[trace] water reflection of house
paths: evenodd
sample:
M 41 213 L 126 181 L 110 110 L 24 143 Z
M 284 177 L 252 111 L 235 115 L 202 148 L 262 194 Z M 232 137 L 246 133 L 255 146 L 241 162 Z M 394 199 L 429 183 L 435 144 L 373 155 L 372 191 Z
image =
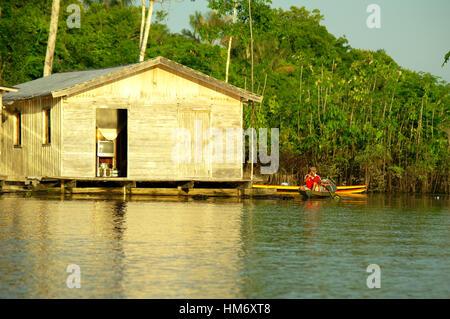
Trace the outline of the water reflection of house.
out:
M 188 203 L 179 202 L 160 202 L 156 201 L 143 203 L 133 201 L 128 203 L 126 220 L 125 241 L 123 245 L 125 255 L 129 256 L 127 274 L 124 278 L 124 288 L 129 298 L 175 298 L 182 296 L 189 298 L 232 298 L 240 294 L 239 282 L 242 266 L 241 244 L 242 246 L 241 229 L 243 204 L 230 201 L 218 202 L 203 202 L 196 201 Z
M 194 136 L 195 124 L 201 122 L 201 129 L 204 134 L 207 128 L 242 128 L 243 102 L 262 100 L 260 96 L 223 82 L 164 58 L 160 57 L 140 63 L 104 69 L 58 73 L 18 85 L 19 91 L 6 93 L 2 98 L 6 107 L 3 111 L 4 118 L 2 123 L 0 175 L 21 177 L 30 176 L 93 178 L 103 175 L 116 175 L 128 179 L 176 180 L 182 178 L 203 178 L 207 180 L 242 179 L 241 148 L 235 147 L 236 162 L 211 163 L 204 155 L 198 162 L 176 163 L 172 154 L 177 141 L 173 136 L 173 128 L 184 128 Z M 206 141 L 201 141 L 201 151 L 206 152 Z

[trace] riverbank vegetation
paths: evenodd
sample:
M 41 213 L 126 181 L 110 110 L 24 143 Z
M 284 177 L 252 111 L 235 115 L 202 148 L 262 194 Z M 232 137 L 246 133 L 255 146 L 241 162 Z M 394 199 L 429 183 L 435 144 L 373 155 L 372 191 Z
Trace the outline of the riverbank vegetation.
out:
M 335 38 L 321 23 L 323 17 L 319 11 L 293 7 L 288 10 L 274 9 L 265 0 L 253 0 L 251 9 L 253 22 L 254 91 L 264 96 L 263 103 L 254 105 L 254 127 L 280 127 L 280 171 L 266 178 L 273 183 L 287 182 L 295 184 L 300 181 L 310 165 L 318 166 L 320 175 L 330 177 L 339 184 L 368 184 L 371 190 L 386 191 L 450 193 L 449 173 L 450 169 L 450 85 L 431 74 L 402 69 L 384 50 L 372 51 L 353 49 L 345 38 Z M 232 1 L 209 0 L 209 7 L 216 10 L 191 16 L 191 29 L 172 34 L 165 24 L 166 15 L 163 11 L 155 12 L 146 53 L 147 58 L 161 55 L 224 81 L 229 37 L 233 36 L 230 56 L 229 83 L 251 90 L 251 54 L 247 0 L 237 2 L 235 23 L 232 18 L 234 6 Z M 106 9 L 104 4 L 92 3 L 81 8 L 81 27 L 69 29 L 66 22 L 71 13 L 65 10 L 72 1 L 62 0 L 56 45 L 53 72 L 107 67 L 138 62 L 141 9 L 113 0 Z M 0 82 L 5 85 L 13 85 L 41 77 L 43 69 L 52 1 L 0 1 Z M 246 107 L 245 122 L 248 128 L 252 122 L 252 107 Z

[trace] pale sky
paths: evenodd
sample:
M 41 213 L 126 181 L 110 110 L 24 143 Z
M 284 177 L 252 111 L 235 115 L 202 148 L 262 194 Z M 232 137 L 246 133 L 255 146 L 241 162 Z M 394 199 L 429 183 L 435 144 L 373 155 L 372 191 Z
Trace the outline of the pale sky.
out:
M 442 68 L 443 57 L 450 49 L 450 0 L 272 0 L 272 6 L 286 10 L 293 5 L 298 7 L 305 6 L 308 10 L 319 9 L 324 18 L 322 24 L 326 26 L 329 32 L 337 37 L 345 35 L 352 47 L 372 50 L 383 49 L 402 67 L 416 71 L 428 72 L 450 82 L 450 62 Z M 162 6 L 168 13 L 167 24 L 171 31 L 178 32 L 185 28 L 189 28 L 189 15 L 197 11 L 207 11 L 207 0 L 196 0 L 192 2 L 188 0 L 171 0 L 155 6 L 155 10 L 160 10 Z M 369 4 L 376 4 L 380 7 L 381 27 L 371 29 L 367 27 L 366 20 L 371 13 L 365 12 Z

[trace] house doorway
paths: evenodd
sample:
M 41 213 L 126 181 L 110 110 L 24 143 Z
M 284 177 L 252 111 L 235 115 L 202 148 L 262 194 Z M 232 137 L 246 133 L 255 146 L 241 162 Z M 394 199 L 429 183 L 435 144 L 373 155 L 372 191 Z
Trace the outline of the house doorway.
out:
M 96 177 L 127 177 L 127 154 L 128 139 L 127 134 L 127 109 L 110 109 L 100 108 L 96 110 Z

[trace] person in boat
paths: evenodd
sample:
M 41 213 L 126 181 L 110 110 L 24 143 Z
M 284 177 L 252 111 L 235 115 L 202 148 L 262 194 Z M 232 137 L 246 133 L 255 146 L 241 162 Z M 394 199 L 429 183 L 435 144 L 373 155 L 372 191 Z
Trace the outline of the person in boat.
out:
M 303 184 L 305 185 L 303 186 L 309 189 L 309 190 L 318 191 L 324 191 L 326 190 L 324 186 L 329 186 L 331 185 L 321 180 L 320 176 L 317 174 L 317 170 L 316 167 L 311 167 L 309 173 L 305 176 Z

